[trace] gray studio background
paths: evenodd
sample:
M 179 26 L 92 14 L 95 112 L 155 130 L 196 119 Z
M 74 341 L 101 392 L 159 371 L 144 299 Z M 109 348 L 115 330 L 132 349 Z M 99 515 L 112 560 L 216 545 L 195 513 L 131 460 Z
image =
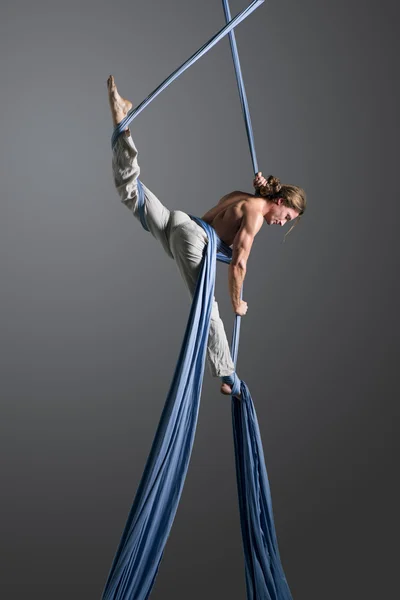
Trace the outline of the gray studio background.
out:
M 119 202 L 111 177 L 111 124 L 106 89 L 107 75 L 114 74 L 121 93 L 137 104 L 225 23 L 219 0 L 166 0 L 133 2 L 16 0 L 2 2 L 0 25 L 0 107 L 1 428 L 0 597 L 9 600 L 25 598 L 91 600 L 99 599 L 149 450 L 177 358 L 189 309 L 189 299 L 173 262 Z M 274 0 L 263 5 L 236 30 L 261 171 L 306 188 L 309 203 L 306 217 L 282 245 L 283 230 L 265 226 L 257 237 L 248 267 L 244 296 L 250 309 L 243 321 L 238 371 L 251 389 L 261 427 L 283 565 L 295 600 L 375 599 L 392 596 L 397 586 L 396 510 L 398 386 L 398 141 L 398 6 L 394 3 Z M 228 42 L 224 40 L 158 97 L 131 127 L 140 154 L 143 181 L 172 209 L 182 209 L 200 216 L 223 195 L 233 189 L 252 190 L 252 171 Z M 229 403 L 207 371 L 194 449 L 182 499 L 151 599 L 245 599 L 245 590 Z M 227 291 L 227 267 L 218 266 L 217 296 L 230 336 L 232 317 Z M 233 15 L 246 6 L 247 0 L 231 0 Z

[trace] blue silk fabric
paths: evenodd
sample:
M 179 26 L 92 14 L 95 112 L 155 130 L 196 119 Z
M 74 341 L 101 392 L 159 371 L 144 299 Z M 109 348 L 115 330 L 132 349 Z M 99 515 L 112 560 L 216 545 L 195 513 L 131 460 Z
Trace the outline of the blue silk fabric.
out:
M 193 217 L 204 229 L 208 237 L 200 273 L 178 361 L 159 424 L 138 490 L 110 572 L 103 596 L 103 600 L 146 600 L 150 594 L 179 502 L 191 454 L 197 421 L 205 365 L 206 349 L 215 284 L 216 258 L 229 263 L 230 257 L 226 255 L 227 248 L 219 239 L 214 229 L 200 219 Z M 240 516 L 244 551 L 247 594 L 248 600 L 290 600 L 291 596 L 281 564 L 274 524 L 270 491 L 257 419 L 251 395 L 245 382 L 241 381 L 241 399 L 231 398 Z
M 208 239 L 180 353 L 166 401 L 147 462 L 104 591 L 103 600 L 146 600 L 150 595 L 181 495 L 191 454 L 198 415 L 204 372 L 207 342 L 215 284 L 216 260 L 230 264 L 232 250 L 220 240 L 212 227 L 196 217 L 191 217 L 205 230 Z M 237 483 L 244 554 L 247 600 L 291 600 L 291 594 L 281 565 L 273 516 L 271 497 L 259 428 L 252 398 L 246 383 L 235 378 L 242 398 L 231 397 Z M 250 117 L 233 29 L 265 0 L 255 0 L 232 20 L 227 0 L 222 0 L 227 24 L 211 40 L 175 71 L 114 129 L 112 144 L 138 114 L 165 88 L 223 37 L 229 35 L 242 109 L 244 117 L 254 173 L 258 171 Z M 235 316 L 231 353 L 235 366 L 237 362 L 241 317 Z M 143 207 L 144 200 L 142 187 L 139 181 L 139 207 Z M 144 211 L 140 211 L 140 219 L 143 227 L 147 230 Z

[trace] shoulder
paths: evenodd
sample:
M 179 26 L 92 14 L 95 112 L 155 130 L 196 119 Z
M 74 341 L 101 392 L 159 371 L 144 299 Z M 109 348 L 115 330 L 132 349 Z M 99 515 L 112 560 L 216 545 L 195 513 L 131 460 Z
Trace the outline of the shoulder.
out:
M 225 195 L 219 200 L 219 204 L 224 202 L 228 200 L 234 200 L 238 201 L 240 200 L 244 200 L 248 194 L 239 190 L 235 190 Z
M 250 197 L 244 202 L 243 202 L 241 207 L 244 219 L 248 219 L 252 221 L 263 222 L 263 206 L 259 199 L 254 197 Z

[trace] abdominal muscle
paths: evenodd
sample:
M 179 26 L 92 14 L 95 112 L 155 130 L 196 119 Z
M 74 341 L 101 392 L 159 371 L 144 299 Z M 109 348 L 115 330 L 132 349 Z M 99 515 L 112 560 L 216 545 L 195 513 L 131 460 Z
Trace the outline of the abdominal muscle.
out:
M 256 208 L 260 207 L 260 213 L 262 209 L 263 200 L 245 192 L 232 192 L 221 199 L 218 204 L 207 212 L 201 219 L 212 226 L 221 240 L 225 242 L 228 246 L 232 245 L 237 232 L 240 228 L 243 218 L 245 205 L 254 204 Z

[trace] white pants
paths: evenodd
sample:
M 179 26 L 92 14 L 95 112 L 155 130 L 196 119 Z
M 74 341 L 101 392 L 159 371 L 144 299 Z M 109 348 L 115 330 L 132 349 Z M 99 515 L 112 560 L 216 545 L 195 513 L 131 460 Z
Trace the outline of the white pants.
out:
M 207 233 L 183 211 L 169 211 L 149 189 L 143 185 L 146 223 L 151 233 L 162 245 L 167 255 L 174 259 L 185 283 L 191 298 L 193 298 L 200 269 L 204 248 L 208 241 Z M 122 201 L 139 220 L 137 201 L 138 197 L 137 186 L 137 179 L 140 173 L 137 157 L 138 153 L 130 134 L 124 133 L 119 137 L 113 150 L 113 172 L 116 188 Z M 214 297 L 211 315 L 210 329 L 207 347 L 207 358 L 211 374 L 215 377 L 230 375 L 235 371 L 223 323 L 220 317 L 217 303 Z

